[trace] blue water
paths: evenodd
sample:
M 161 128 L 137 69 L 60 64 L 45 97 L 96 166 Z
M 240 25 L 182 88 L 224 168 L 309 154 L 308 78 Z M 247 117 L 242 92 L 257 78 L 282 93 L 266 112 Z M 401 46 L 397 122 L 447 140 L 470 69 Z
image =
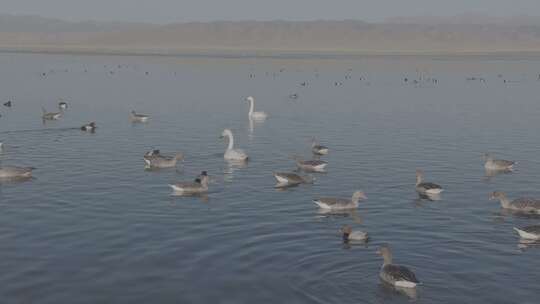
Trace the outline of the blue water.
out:
M 422 303 L 536 303 L 539 290 L 540 244 L 521 244 L 512 227 L 539 224 L 540 219 L 502 212 L 499 204 L 487 198 L 493 190 L 505 191 L 512 198 L 525 195 L 538 197 L 540 118 L 540 59 L 389 57 L 362 57 L 354 59 L 266 59 L 172 58 L 14 54 L 0 54 L 0 100 L 13 99 L 13 108 L 0 108 L 0 140 L 6 147 L 0 155 L 1 165 L 35 166 L 34 177 L 31 181 L 0 184 L 0 303 Z M 327 174 L 317 174 L 315 184 L 276 191 L 272 172 L 294 170 L 293 153 L 310 157 L 309 139 L 314 135 L 329 147 Z M 383 243 L 391 244 L 395 262 L 409 266 L 423 283 L 414 298 L 381 283 L 377 275 L 383 259 L 374 252 Z M 357 188 L 365 191 L 368 197 L 355 213 L 321 214 L 311 200 L 318 196 L 350 197 Z M 200 197 L 172 197 L 168 183 L 191 180 L 204 169 L 212 178 L 209 195 Z M 143 153 L 156 148 L 164 153 L 185 152 L 185 163 L 176 169 L 144 170 Z M 237 145 L 248 153 L 251 159 L 245 168 L 228 164 L 222 157 L 226 144 L 219 136 L 224 128 L 232 128 Z M 414 189 L 415 169 L 424 169 L 427 179 L 446 188 L 439 201 L 420 200 Z M 499 157 L 519 161 L 515 173 L 485 176 L 481 155 L 488 151 Z M 371 238 L 367 244 L 344 245 L 338 231 L 344 223 L 368 232 Z M 245 96 L 256 97 L 256 107 L 270 114 L 268 120 L 249 125 Z M 40 107 L 56 111 L 59 96 L 70 104 L 62 119 L 43 124 Z M 128 114 L 132 110 L 152 116 L 147 124 L 131 124 Z M 99 125 L 95 134 L 81 132 L 77 127 L 94 120 Z M 465 80 L 470 77 L 485 78 L 486 82 Z M 288 97 L 294 92 L 300 96 L 295 101 Z

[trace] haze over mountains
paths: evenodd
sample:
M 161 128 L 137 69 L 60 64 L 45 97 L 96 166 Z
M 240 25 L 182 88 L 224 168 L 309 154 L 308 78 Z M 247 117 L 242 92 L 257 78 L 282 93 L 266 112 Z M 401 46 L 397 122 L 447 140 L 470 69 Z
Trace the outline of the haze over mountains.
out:
M 330 20 L 300 21 L 236 21 L 196 22 L 161 25 L 137 23 L 72 22 L 35 16 L 0 15 L 0 50 L 38 51 L 160 53 L 166 54 L 197 50 L 224 51 L 293 51 L 378 53 L 383 52 L 395 53 L 406 52 L 416 53 L 445 52 L 540 52 L 540 17 L 521 16 L 502 18 L 473 14 L 467 14 L 454 17 L 398 17 L 389 19 L 383 23 L 371 23 L 355 20 L 334 21 Z

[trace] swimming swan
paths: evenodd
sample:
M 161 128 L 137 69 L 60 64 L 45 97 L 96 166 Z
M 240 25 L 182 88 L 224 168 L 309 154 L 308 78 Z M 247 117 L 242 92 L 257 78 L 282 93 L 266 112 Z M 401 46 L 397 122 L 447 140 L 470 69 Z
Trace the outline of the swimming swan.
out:
M 225 129 L 222 133 L 221 138 L 228 137 L 229 143 L 228 141 L 228 146 L 224 154 L 224 159 L 228 160 L 245 161 L 248 159 L 248 156 L 243 150 L 239 149 L 234 149 L 234 139 L 232 131 L 229 129 Z
M 258 120 L 263 120 L 267 118 L 269 116 L 264 112 L 260 112 L 262 111 L 256 112 L 254 110 L 254 98 L 251 96 L 250 96 L 245 99 L 250 103 L 250 107 L 249 112 L 248 114 L 251 119 Z

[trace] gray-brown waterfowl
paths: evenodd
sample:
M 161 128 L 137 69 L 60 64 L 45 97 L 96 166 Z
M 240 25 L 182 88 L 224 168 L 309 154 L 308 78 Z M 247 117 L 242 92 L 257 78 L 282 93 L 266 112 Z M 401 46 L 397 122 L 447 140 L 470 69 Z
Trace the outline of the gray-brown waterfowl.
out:
M 540 225 L 532 225 L 534 226 L 529 226 L 518 228 L 514 227 L 513 229 L 517 232 L 522 239 L 529 240 L 536 240 L 534 241 L 540 240 Z
M 353 241 L 359 241 L 364 242 L 368 240 L 368 233 L 363 231 L 353 231 L 351 227 L 348 225 L 344 225 L 341 229 L 343 241 L 347 243 Z
M 363 191 L 355 191 L 350 199 L 342 198 L 325 197 L 314 199 L 313 202 L 321 208 L 326 209 L 336 210 L 355 209 L 359 207 L 359 201 L 367 199 L 367 197 Z
M 312 146 L 312 152 L 317 155 L 327 155 L 329 151 L 328 147 L 321 145 L 320 144 L 316 139 L 317 138 L 312 138 L 311 142 Z
M 379 274 L 380 279 L 385 282 L 395 287 L 404 288 L 415 288 L 419 282 L 415 275 L 411 270 L 404 266 L 393 264 L 393 259 L 391 249 L 386 245 L 382 245 L 376 254 L 382 255 L 384 261 Z
M 143 157 L 147 168 L 167 168 L 176 167 L 178 161 L 183 161 L 184 157 L 183 153 L 178 153 L 173 156 L 162 155 L 159 150 L 154 150 L 146 153 Z
M 429 195 L 440 194 L 443 190 L 441 186 L 437 184 L 428 182 L 423 182 L 423 180 L 424 174 L 422 170 L 417 170 L 416 173 L 416 191 L 419 193 L 425 194 Z
M 499 159 L 494 159 L 489 153 L 485 153 L 484 156 L 485 163 L 484 166 L 486 170 L 512 170 L 514 165 L 516 164 L 516 162 L 507 160 Z
M 181 195 L 186 194 L 198 194 L 207 192 L 209 188 L 208 189 L 209 181 L 209 177 L 206 171 L 203 171 L 200 176 L 196 178 L 194 182 L 181 182 L 174 184 L 168 185 L 173 189 L 173 193 Z
M 278 182 L 276 186 L 276 187 L 280 187 L 293 186 L 306 183 L 313 183 L 314 179 L 313 177 L 309 176 L 301 176 L 297 174 L 293 173 L 278 172 L 274 172 L 273 175 L 277 181 Z
M 511 201 L 509 200 L 504 192 L 496 191 L 490 195 L 490 200 L 499 200 L 501 204 L 502 208 L 520 212 L 529 213 L 536 213 L 540 214 L 540 199 L 527 198 L 525 197 L 515 199 Z
M 91 122 L 82 126 L 81 127 L 80 129 L 83 131 L 92 132 L 94 132 L 97 127 L 96 128 L 96 124 L 95 122 Z
M 132 122 L 147 122 L 149 118 L 149 116 L 147 115 L 139 114 L 132 110 L 130 114 L 130 118 Z
M 62 112 L 47 112 L 45 108 L 43 106 L 42 109 L 42 118 L 45 120 L 56 120 L 62 117 Z
M 9 100 L 3 104 L 4 106 L 8 107 L 12 107 L 12 102 L 13 101 Z
M 32 171 L 35 168 L 31 167 L 27 167 L 7 166 L 3 166 L 5 167 L 0 167 L 0 178 L 18 178 L 31 177 L 32 175 Z
M 62 100 L 64 99 L 60 99 L 59 103 L 58 104 L 59 109 L 62 110 L 66 110 L 68 108 L 68 104 L 64 101 Z
M 305 160 L 301 157 L 297 156 L 293 156 L 292 159 L 295 160 L 296 164 L 298 168 L 306 171 L 321 172 L 323 172 L 326 166 L 327 166 L 327 162 L 320 160 Z

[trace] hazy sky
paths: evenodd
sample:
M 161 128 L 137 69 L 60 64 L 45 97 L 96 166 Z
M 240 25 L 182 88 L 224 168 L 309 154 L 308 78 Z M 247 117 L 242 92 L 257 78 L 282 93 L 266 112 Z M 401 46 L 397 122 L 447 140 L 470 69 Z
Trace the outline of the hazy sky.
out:
M 435 15 L 442 16 L 456 15 L 469 12 L 486 14 L 496 16 L 505 16 L 526 14 L 531 15 L 540 15 L 540 0 L 0 0 L 0 13 L 38 15 L 72 20 L 139 21 L 161 23 L 188 21 L 230 20 L 250 19 L 263 20 L 275 19 L 298 20 L 327 19 L 359 19 L 369 21 L 380 21 L 388 17 L 401 16 Z

